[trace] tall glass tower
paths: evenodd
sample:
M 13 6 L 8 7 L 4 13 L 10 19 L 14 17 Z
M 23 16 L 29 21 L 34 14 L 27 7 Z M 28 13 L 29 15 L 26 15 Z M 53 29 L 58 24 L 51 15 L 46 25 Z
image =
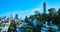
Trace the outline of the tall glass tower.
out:
M 43 13 L 46 14 L 46 2 L 43 2 Z
M 18 19 L 18 14 L 16 14 L 15 17 L 15 19 Z

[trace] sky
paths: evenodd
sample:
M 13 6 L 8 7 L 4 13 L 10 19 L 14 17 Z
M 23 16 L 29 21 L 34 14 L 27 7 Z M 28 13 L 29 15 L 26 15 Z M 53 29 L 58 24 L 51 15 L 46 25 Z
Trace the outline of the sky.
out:
M 16 13 L 17 14 L 20 15 L 18 16 L 24 18 L 25 16 L 34 15 L 34 11 L 36 11 L 36 10 L 40 12 L 41 13 L 43 13 L 43 2 L 46 2 L 46 9 L 48 10 L 50 8 L 55 8 L 57 11 L 60 7 L 60 0 L 0 0 L 0 15 L 1 17 L 6 16 L 8 17 L 11 13 L 14 18 Z M 48 14 L 48 11 L 47 12 Z

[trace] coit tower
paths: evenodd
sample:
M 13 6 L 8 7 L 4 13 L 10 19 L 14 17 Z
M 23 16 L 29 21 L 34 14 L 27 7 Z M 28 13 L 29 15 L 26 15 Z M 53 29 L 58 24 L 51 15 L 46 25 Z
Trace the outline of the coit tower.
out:
M 46 2 L 43 2 L 43 13 L 46 14 Z

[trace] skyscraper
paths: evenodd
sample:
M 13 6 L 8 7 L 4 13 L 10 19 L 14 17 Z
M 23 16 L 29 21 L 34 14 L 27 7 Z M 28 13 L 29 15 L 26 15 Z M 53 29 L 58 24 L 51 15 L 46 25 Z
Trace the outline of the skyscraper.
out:
M 18 19 L 18 14 L 16 14 L 15 17 L 15 19 Z
M 13 18 L 12 14 L 10 14 L 10 20 L 14 19 Z
M 43 13 L 46 14 L 46 2 L 44 2 L 43 5 Z
M 0 17 L 0 22 L 2 19 L 2 17 Z

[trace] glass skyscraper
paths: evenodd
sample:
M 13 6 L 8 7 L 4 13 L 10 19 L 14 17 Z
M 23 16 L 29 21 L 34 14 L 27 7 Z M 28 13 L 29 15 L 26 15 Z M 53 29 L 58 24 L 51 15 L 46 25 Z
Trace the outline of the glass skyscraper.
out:
M 15 19 L 18 19 L 18 14 L 16 14 L 15 17 Z

